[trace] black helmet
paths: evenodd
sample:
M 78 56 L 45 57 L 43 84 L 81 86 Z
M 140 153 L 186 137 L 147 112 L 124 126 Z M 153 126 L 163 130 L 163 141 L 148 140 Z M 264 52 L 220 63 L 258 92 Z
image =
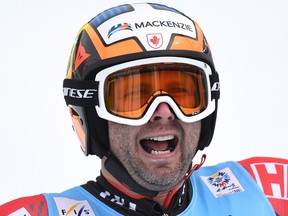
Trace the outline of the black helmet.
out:
M 213 136 L 217 111 L 217 103 L 220 94 L 218 74 L 215 69 L 209 45 L 202 31 L 196 22 L 177 10 L 160 4 L 144 3 L 137 3 L 118 6 L 105 11 L 92 19 L 82 27 L 78 34 L 70 56 L 67 74 L 64 84 L 64 97 L 69 108 L 75 130 L 81 141 L 81 148 L 86 155 L 95 154 L 101 158 L 109 153 L 109 144 L 107 120 L 117 122 L 122 116 L 108 109 L 107 104 L 104 93 L 107 86 L 106 78 L 115 71 L 120 71 L 124 68 L 130 68 L 139 65 L 174 63 L 182 66 L 193 65 L 184 70 L 196 70 L 200 75 L 205 69 L 205 75 L 201 74 L 204 83 L 201 84 L 204 102 L 199 109 L 183 116 L 192 119 L 186 122 L 192 122 L 198 120 L 202 121 L 201 134 L 198 149 L 202 150 L 209 145 Z M 135 123 L 129 117 L 120 122 L 125 124 L 126 119 L 129 125 L 136 125 L 142 117 L 137 116 Z

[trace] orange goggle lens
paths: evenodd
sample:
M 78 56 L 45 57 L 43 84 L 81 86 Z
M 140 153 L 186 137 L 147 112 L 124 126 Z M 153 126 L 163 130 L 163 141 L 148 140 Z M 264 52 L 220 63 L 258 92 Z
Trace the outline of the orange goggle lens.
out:
M 118 71 L 111 74 L 106 78 L 105 85 L 105 102 L 107 110 L 115 115 L 130 118 L 141 118 L 145 113 L 155 98 L 160 96 L 167 95 L 173 99 L 184 115 L 191 116 L 204 110 L 207 105 L 207 84 L 205 73 L 202 69 L 196 66 L 182 63 L 158 63 L 154 64 L 144 65 L 129 68 Z

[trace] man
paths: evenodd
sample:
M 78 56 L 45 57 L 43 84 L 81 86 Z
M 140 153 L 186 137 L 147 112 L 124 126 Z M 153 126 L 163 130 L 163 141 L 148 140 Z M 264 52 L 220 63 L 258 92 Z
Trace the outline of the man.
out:
M 66 102 L 69 108 L 74 128 L 81 142 L 81 147 L 85 155 L 94 154 L 102 159 L 101 174 L 96 180 L 60 193 L 51 193 L 21 198 L 0 206 L 0 215 L 173 215 L 262 215 L 276 215 L 269 201 L 253 179 L 241 165 L 235 162 L 228 162 L 209 167 L 201 167 L 205 160 L 204 154 L 201 163 L 193 165 L 192 161 L 198 150 L 202 150 L 210 144 L 214 132 L 219 94 L 219 78 L 215 69 L 208 43 L 198 24 L 177 10 L 163 5 L 143 3 L 122 5 L 108 10 L 100 14 L 83 26 L 78 34 L 71 53 L 68 70 L 63 89 Z

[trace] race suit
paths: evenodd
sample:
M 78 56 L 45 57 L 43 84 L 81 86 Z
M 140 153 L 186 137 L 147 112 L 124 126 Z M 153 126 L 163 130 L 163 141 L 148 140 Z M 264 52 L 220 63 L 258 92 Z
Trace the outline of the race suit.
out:
M 188 215 L 205 216 L 264 216 L 276 216 L 274 215 L 287 216 L 288 210 L 287 201 L 281 205 L 277 206 L 278 209 L 274 209 L 268 199 L 263 192 L 263 184 L 259 187 L 256 181 L 259 183 L 255 173 L 250 175 L 247 171 L 253 170 L 256 166 L 261 165 L 261 159 L 255 158 L 256 163 L 251 163 L 249 159 L 239 162 L 226 162 L 213 166 L 205 166 L 194 172 L 191 176 L 174 195 L 170 203 L 169 207 L 164 209 L 160 204 L 147 197 L 143 197 L 139 198 L 131 197 L 121 192 L 107 182 L 103 176 L 97 177 L 96 181 L 91 181 L 83 185 L 72 188 L 61 193 L 49 193 L 17 199 L 0 206 L 0 216 L 48 216 L 66 216 L 76 216 L 123 215 L 135 215 L 164 216 L 175 215 L 184 216 Z M 282 163 L 284 172 L 282 173 L 287 182 L 288 161 L 283 159 L 281 163 L 272 162 L 267 166 L 271 168 L 274 163 L 276 171 Z M 242 163 L 247 169 L 247 170 L 241 165 Z M 255 181 L 251 176 L 251 175 L 257 180 Z M 287 197 L 287 187 L 285 192 Z

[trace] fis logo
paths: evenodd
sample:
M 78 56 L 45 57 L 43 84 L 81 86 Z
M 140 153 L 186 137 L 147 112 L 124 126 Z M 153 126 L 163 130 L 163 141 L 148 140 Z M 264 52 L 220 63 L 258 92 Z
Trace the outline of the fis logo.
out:
M 133 31 L 133 29 L 131 25 L 132 24 L 126 23 L 119 23 L 119 24 L 112 27 L 111 28 L 108 33 L 108 38 L 110 38 L 113 34 L 122 30 L 128 30 Z
M 70 199 L 68 198 L 58 197 L 54 197 L 55 202 L 58 210 L 58 214 L 61 216 L 83 216 L 87 215 L 91 216 L 95 216 L 95 215 L 92 209 L 87 200 L 82 200 L 82 201 Z

